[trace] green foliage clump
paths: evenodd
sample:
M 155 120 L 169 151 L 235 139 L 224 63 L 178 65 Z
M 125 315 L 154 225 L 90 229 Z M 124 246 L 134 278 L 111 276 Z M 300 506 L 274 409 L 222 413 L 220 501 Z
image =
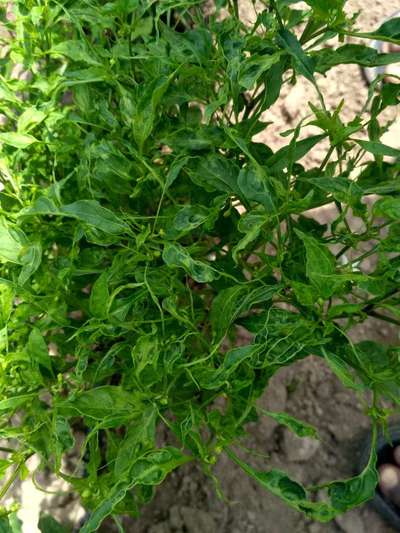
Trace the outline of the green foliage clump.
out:
M 246 424 L 266 414 L 302 436 L 317 437 L 315 429 L 286 414 L 259 412 L 256 402 L 278 370 L 312 354 L 323 358 L 338 377 L 362 397 L 376 431 L 387 415 L 381 400 L 399 401 L 400 349 L 367 341 L 353 345 L 347 331 L 371 316 L 399 324 L 400 238 L 399 151 L 379 141 L 387 127 L 380 113 L 399 103 L 400 87 L 397 79 L 373 82 L 363 109 L 347 124 L 342 119 L 343 104 L 329 111 L 318 82 L 335 65 L 384 66 L 400 60 L 400 53 L 379 53 L 369 45 L 372 39 L 399 43 L 400 19 L 392 20 L 370 33 L 361 33 L 344 11 L 345 0 L 307 0 L 303 10 L 292 0 L 265 0 L 254 6 L 254 24 L 241 21 L 237 1 L 165 0 L 17 0 L 0 2 L 3 27 L 0 66 L 1 157 L 0 162 L 0 338 L 1 360 L 0 393 L 1 439 L 10 441 L 0 465 L 5 493 L 33 453 L 42 465 L 70 483 L 91 515 L 81 531 L 94 532 L 107 516 L 136 515 L 169 473 L 181 465 L 197 460 L 209 475 L 220 453 L 225 453 L 260 484 L 314 520 L 326 521 L 372 497 L 377 479 L 374 448 L 367 468 L 357 477 L 325 484 L 326 500 L 317 502 L 313 494 L 319 487 L 305 488 L 280 470 L 255 471 L 233 447 L 246 433 Z M 292 130 L 281 133 L 288 143 L 277 151 L 253 138 L 268 127 L 268 110 L 279 100 L 281 89 L 303 77 L 317 95 L 307 117 Z M 310 210 L 330 204 L 337 207 L 333 222 L 320 225 Z M 318 146 L 326 146 L 326 157 L 311 169 L 300 161 Z M 238 325 L 248 331 L 248 345 L 236 346 Z M 15 527 L 15 513 L 4 510 L 3 526 Z M 364 38 L 364 44 L 348 44 L 348 35 Z M 319 131 L 308 137 L 304 129 L 311 124 Z M 76 463 L 74 469 L 66 471 L 66 458 Z M 349 223 L 350 214 L 358 220 L 356 231 Z M 373 267 L 367 269 L 364 260 L 371 255 Z

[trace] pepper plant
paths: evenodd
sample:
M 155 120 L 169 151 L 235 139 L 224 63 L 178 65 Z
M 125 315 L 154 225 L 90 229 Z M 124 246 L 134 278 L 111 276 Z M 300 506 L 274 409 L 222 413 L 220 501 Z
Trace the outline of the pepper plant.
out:
M 42 468 L 67 481 L 89 513 L 82 532 L 95 531 L 107 516 L 136 515 L 171 471 L 188 462 L 198 461 L 208 475 L 222 452 L 264 487 L 313 520 L 326 521 L 372 497 L 377 483 L 375 442 L 379 424 L 384 424 L 389 412 L 383 400 L 399 404 L 400 348 L 366 341 L 352 343 L 350 329 L 370 317 L 400 325 L 400 212 L 399 151 L 379 140 L 390 124 L 380 113 L 399 104 L 400 86 L 396 77 L 379 76 L 370 88 L 364 108 L 347 123 L 343 118 L 346 102 L 331 110 L 326 104 L 319 80 L 336 65 L 385 66 L 400 60 L 400 53 L 380 53 L 370 45 L 373 39 L 399 44 L 400 18 L 393 19 L 368 33 L 360 31 L 356 17 L 345 12 L 345 0 L 266 0 L 249 3 L 254 22 L 241 21 L 238 0 L 17 0 L 1 2 L 0 124 L 0 321 L 0 435 L 4 444 L 0 466 L 4 495 L 19 475 L 27 475 L 27 459 L 36 453 Z M 246 434 L 246 424 L 269 415 L 300 435 L 318 436 L 315 429 L 284 413 L 261 413 L 256 405 L 276 371 L 312 354 L 323 358 L 337 376 L 363 399 L 366 414 L 372 418 L 374 439 L 369 463 L 359 476 L 308 489 L 267 464 L 261 473 L 235 446 Z M 278 150 L 254 140 L 257 133 L 268 129 L 269 108 L 279 103 L 282 89 L 304 79 L 313 87 L 315 103 L 299 102 L 309 113 L 294 129 L 281 132 L 286 144 Z M 313 209 L 333 204 L 335 215 L 328 225 L 317 222 Z M 2 526 L 14 531 L 18 524 L 14 509 L 3 509 Z M 325 156 L 313 166 L 312 152 L 326 146 Z M 237 346 L 238 327 L 247 331 L 247 344 Z M 325 500 L 314 497 L 324 488 Z

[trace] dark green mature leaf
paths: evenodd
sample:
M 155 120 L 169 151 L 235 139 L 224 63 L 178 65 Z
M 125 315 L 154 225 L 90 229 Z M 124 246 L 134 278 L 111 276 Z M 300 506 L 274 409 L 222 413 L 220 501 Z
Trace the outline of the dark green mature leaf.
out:
M 301 74 L 309 80 L 314 83 L 315 61 L 305 53 L 300 43 L 294 34 L 286 29 L 281 29 L 278 33 L 279 41 L 280 45 L 294 58 L 296 67 L 299 73 Z
M 215 190 L 223 192 L 232 193 L 239 195 L 240 193 L 237 183 L 239 171 L 238 167 L 230 160 L 220 155 L 210 154 L 208 157 L 202 158 L 196 166 L 195 169 L 190 171 L 190 175 L 194 182 L 210 191 Z
M 108 272 L 103 272 L 96 281 L 93 286 L 91 290 L 89 306 L 90 311 L 93 316 L 97 318 L 106 318 L 108 313 L 108 307 L 110 295 L 108 287 Z
M 270 178 L 262 168 L 257 166 L 245 166 L 240 172 L 238 180 L 238 184 L 243 195 L 248 201 L 254 201 L 263 205 L 267 212 L 272 215 L 276 212 L 275 201 L 276 201 L 274 192 L 270 182 Z
M 51 48 L 50 53 L 58 55 L 63 55 L 69 58 L 74 61 L 81 62 L 85 63 L 89 65 L 98 66 L 102 64 L 96 58 L 95 54 L 90 50 L 88 46 L 84 41 L 69 40 L 59 43 Z
M 277 151 L 274 155 L 269 158 L 266 163 L 267 168 L 272 172 L 279 172 L 286 168 L 289 164 L 291 158 L 293 162 L 295 162 L 301 159 L 317 144 L 326 138 L 326 134 L 318 134 L 299 141 L 295 143 L 294 150 L 290 146 L 286 146 Z
M 214 280 L 219 274 L 210 266 L 205 263 L 193 259 L 187 251 L 187 250 L 180 245 L 176 244 L 167 244 L 164 246 L 163 257 L 164 262 L 170 267 L 178 267 L 182 268 L 196 281 L 200 283 L 208 283 Z
M 49 215 L 64 216 L 76 219 L 108 234 L 117 235 L 127 232 L 130 228 L 123 220 L 111 211 L 103 207 L 96 200 L 79 200 L 73 203 L 62 206 L 58 208 L 50 199 L 40 196 L 32 206 L 22 210 L 19 214 L 20 217 L 26 217 L 40 215 Z
M 40 365 L 52 371 L 51 358 L 50 360 L 49 351 L 46 343 L 41 332 L 37 328 L 33 328 L 29 336 L 27 348 L 28 354 L 33 364 Z
M 362 33 L 361 36 L 369 38 L 379 40 L 384 40 L 388 38 L 396 40 L 400 39 L 400 17 L 392 17 L 384 22 L 377 30 L 367 33 Z
M 386 156 L 400 158 L 400 150 L 376 141 L 371 141 L 357 140 L 356 142 L 365 150 L 377 156 Z
M 239 252 L 243 251 L 259 237 L 261 230 L 268 220 L 268 215 L 263 215 L 255 213 L 250 212 L 242 217 L 238 224 L 238 230 L 246 235 L 236 244 L 232 250 L 232 256 L 235 262 L 238 263 L 238 256 Z
M 67 527 L 65 527 L 52 517 L 51 515 L 41 514 L 39 520 L 38 527 L 41 533 L 68 533 Z
M 8 515 L 0 518 L 0 533 L 22 533 L 22 527 L 23 525 L 16 512 L 13 512 Z
M 210 321 L 214 331 L 215 336 L 218 340 L 226 333 L 230 325 L 243 313 L 248 311 L 255 306 L 266 303 L 270 301 L 273 297 L 282 287 L 278 284 L 274 286 L 269 286 L 253 287 L 250 285 L 239 285 L 220 291 L 214 300 L 211 308 Z
M 395 221 L 400 221 L 400 198 L 384 198 L 376 202 L 374 206 L 374 214 L 378 216 L 384 216 L 389 218 Z
M 118 235 L 125 232 L 129 229 L 127 224 L 119 217 L 109 210 L 101 206 L 97 201 L 91 200 L 79 200 L 71 204 L 60 207 L 60 214 L 75 218 L 109 234 Z
M 138 415 L 138 410 L 142 407 L 137 395 L 124 390 L 119 386 L 106 385 L 80 393 L 75 397 L 59 403 L 60 412 L 80 414 L 96 420 L 104 420 L 108 417 L 113 418 L 132 418 Z

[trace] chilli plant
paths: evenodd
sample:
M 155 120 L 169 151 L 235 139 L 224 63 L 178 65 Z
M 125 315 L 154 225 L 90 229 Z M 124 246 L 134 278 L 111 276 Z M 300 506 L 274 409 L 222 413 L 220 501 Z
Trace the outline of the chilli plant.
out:
M 385 66 L 400 60 L 400 53 L 378 53 L 371 40 L 400 43 L 400 18 L 394 18 L 368 33 L 360 31 L 356 16 L 345 10 L 345 0 L 267 0 L 247 3 L 252 22 L 241 19 L 238 0 L 17 0 L 1 1 L 0 70 L 0 227 L 1 471 L 4 496 L 16 478 L 28 475 L 30 457 L 35 454 L 42 468 L 67 481 L 89 513 L 82 532 L 94 532 L 107 516 L 136 515 L 171 471 L 196 460 L 210 477 L 221 452 L 264 487 L 313 520 L 326 521 L 372 497 L 377 482 L 375 439 L 390 412 L 387 401 L 399 404 L 400 348 L 370 341 L 352 342 L 350 329 L 371 317 L 400 325 L 400 210 L 399 151 L 380 141 L 400 94 L 398 78 L 380 75 L 370 87 L 364 106 L 348 123 L 343 118 L 346 102 L 329 109 L 319 82 L 335 65 Z M 260 411 L 256 403 L 276 371 L 312 354 L 323 359 L 340 380 L 358 394 L 373 425 L 373 443 L 369 462 L 359 476 L 307 489 L 277 469 L 256 470 L 236 445 L 246 434 L 246 424 L 269 415 L 298 434 L 318 437 L 315 429 L 286 414 Z M 262 130 L 268 140 L 269 109 L 280 101 L 281 91 L 299 81 L 311 85 L 313 103 L 299 102 L 307 115 L 294 129 L 281 132 L 279 151 L 255 140 Z M 17 531 L 18 520 L 14 506 L 1 511 L 3 531 Z M 329 224 L 318 223 L 314 209 L 330 205 L 334 213 Z M 236 341 L 245 329 L 247 344 Z

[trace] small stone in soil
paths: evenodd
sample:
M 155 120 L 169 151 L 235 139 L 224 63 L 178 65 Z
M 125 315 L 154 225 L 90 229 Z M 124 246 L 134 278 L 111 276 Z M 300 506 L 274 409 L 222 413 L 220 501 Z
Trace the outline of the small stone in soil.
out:
M 160 522 L 162 523 L 155 524 L 151 526 L 148 530 L 148 533 L 170 533 L 170 531 L 168 522 Z
M 175 505 L 171 507 L 169 515 L 170 523 L 173 528 L 178 530 L 182 527 L 183 523 L 179 507 Z
M 187 533 L 217 533 L 217 527 L 215 522 L 212 516 L 208 513 L 202 510 L 190 507 L 181 507 L 181 513 L 185 527 Z
M 296 462 L 305 462 L 312 458 L 312 457 L 320 447 L 320 443 L 318 440 L 307 437 L 302 438 L 298 437 L 290 431 L 286 430 L 284 434 L 284 439 L 283 444 L 284 450 L 288 460 Z
M 364 528 L 364 524 L 358 513 L 354 511 L 350 511 L 343 515 L 339 516 L 335 519 L 336 522 L 342 530 L 346 533 L 365 533 L 366 529 Z

